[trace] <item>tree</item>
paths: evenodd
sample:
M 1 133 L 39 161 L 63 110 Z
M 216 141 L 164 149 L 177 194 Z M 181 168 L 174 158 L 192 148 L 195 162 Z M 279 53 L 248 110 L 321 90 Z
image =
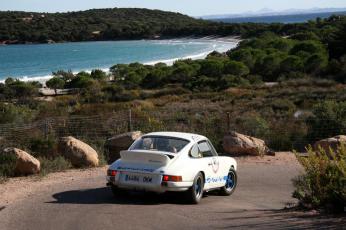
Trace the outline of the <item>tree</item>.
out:
M 256 63 L 257 59 L 257 55 L 254 54 L 257 53 L 264 53 L 259 50 L 257 50 L 250 48 L 241 48 L 239 47 L 238 49 L 230 51 L 227 53 L 231 60 L 233 60 L 244 63 L 248 68 L 252 70 L 254 67 Z
M 269 47 L 275 48 L 274 49 L 282 51 L 287 52 L 290 50 L 293 45 L 293 41 L 288 39 L 281 38 L 277 38 L 272 41 L 271 40 L 268 44 Z
M 346 83 L 346 55 L 340 58 L 340 60 L 338 60 L 332 59 L 329 63 L 327 70 L 327 73 L 332 76 L 331 77 L 331 78 L 341 83 Z
M 330 57 L 333 58 L 337 59 L 346 54 L 346 22 L 343 22 L 336 32 L 332 33 L 332 37 L 330 38 L 328 42 L 329 50 Z
M 159 65 L 157 66 L 155 66 L 153 70 L 152 70 L 146 75 L 141 84 L 144 88 L 156 88 L 162 86 L 166 81 L 169 74 L 168 72 L 169 68 L 170 67 Z
M 186 62 L 178 61 L 180 62 L 175 62 L 173 66 L 173 70 L 169 80 L 170 80 L 171 83 L 184 83 L 188 81 L 197 74 L 197 70 L 195 69 L 193 65 L 185 63 Z
M 92 78 L 96 80 L 104 80 L 107 78 L 107 74 L 104 71 L 97 69 L 93 70 L 92 70 L 90 75 L 91 77 Z
M 68 88 L 87 88 L 94 84 L 95 80 L 94 81 L 91 77 L 83 75 L 80 75 L 72 80 L 72 81 L 67 84 Z
M 224 72 L 225 74 L 229 74 L 239 76 L 244 76 L 249 74 L 249 69 L 246 65 L 241 62 L 234 61 L 230 60 L 230 61 L 225 62 L 224 67 Z
M 310 31 L 303 31 L 305 32 L 300 32 L 292 35 L 290 38 L 290 39 L 303 41 L 308 40 L 320 40 L 320 39 L 314 32 Z
M 54 77 L 50 79 L 46 82 L 46 86 L 55 90 L 55 94 L 57 94 L 57 89 L 61 89 L 64 88 L 65 84 L 65 81 L 60 77 Z
M 273 53 L 263 57 L 262 59 L 258 61 L 255 68 L 257 73 L 263 76 L 263 80 L 268 81 L 277 81 L 279 70 L 280 72 L 280 65 L 283 58 L 281 54 L 279 53 Z
M 307 52 L 311 54 L 316 54 L 327 55 L 326 49 L 325 48 L 320 42 L 316 41 L 303 41 L 298 43 L 290 50 L 290 54 L 292 55 L 296 55 L 299 52 L 303 51 Z
M 219 60 L 213 59 L 206 59 L 201 61 L 200 60 L 201 67 L 199 71 L 199 75 L 203 75 L 214 78 L 217 78 L 221 76 L 223 72 L 223 62 Z
M 217 82 L 216 81 L 214 78 L 211 78 L 207 76 L 199 76 L 195 77 L 185 84 L 186 87 L 194 91 L 211 91 L 215 86 Z
M 326 57 L 319 54 L 313 54 L 315 55 L 311 55 L 306 61 L 305 64 L 305 68 L 307 72 L 312 73 L 318 73 L 325 69 L 328 64 L 328 60 Z
M 302 71 L 304 67 L 304 65 L 302 61 L 299 57 L 291 55 L 290 55 L 281 62 L 280 67 L 281 71 L 283 72 L 287 72 Z
M 52 75 L 55 77 L 60 77 L 66 82 L 68 82 L 74 79 L 75 77 L 75 76 L 71 70 L 67 71 L 67 72 L 63 70 L 58 70 L 57 72 L 53 72 Z
M 33 84 L 30 82 L 25 82 L 15 79 L 17 80 L 11 79 L 7 79 L 5 82 L 5 86 L 8 87 L 8 97 L 11 98 L 21 98 L 23 99 L 32 97 L 38 95 L 38 85 Z

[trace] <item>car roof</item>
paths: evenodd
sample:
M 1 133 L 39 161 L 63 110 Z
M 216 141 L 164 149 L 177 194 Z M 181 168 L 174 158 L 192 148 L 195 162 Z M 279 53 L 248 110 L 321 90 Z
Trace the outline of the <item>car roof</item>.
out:
M 142 137 L 149 136 L 162 136 L 169 137 L 180 138 L 188 140 L 193 142 L 197 142 L 201 140 L 207 139 L 207 138 L 201 135 L 197 134 L 181 132 L 153 132 L 145 135 Z

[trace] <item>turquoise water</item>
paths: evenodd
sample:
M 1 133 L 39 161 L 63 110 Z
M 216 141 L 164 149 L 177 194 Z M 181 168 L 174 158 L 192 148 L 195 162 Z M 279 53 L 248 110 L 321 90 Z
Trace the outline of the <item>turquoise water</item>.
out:
M 56 44 L 22 45 L 0 46 L 0 80 L 4 80 L 8 77 L 14 77 L 24 79 L 43 80 L 49 78 L 53 71 L 62 70 L 71 70 L 75 72 L 83 70 L 89 70 L 97 68 L 107 70 L 114 64 L 137 62 L 151 64 L 158 62 L 165 62 L 170 65 L 174 60 L 184 58 L 202 58 L 214 50 L 223 52 L 236 46 L 235 42 L 216 40 L 200 40 L 187 39 L 183 40 L 165 40 L 155 41 L 149 40 L 127 41 L 93 42 L 66 43 Z

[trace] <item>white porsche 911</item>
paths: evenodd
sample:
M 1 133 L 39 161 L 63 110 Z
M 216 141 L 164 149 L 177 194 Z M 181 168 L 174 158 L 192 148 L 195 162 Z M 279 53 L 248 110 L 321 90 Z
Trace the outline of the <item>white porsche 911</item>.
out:
M 231 195 L 235 190 L 237 183 L 237 163 L 232 157 L 219 156 L 211 143 L 206 137 L 195 134 L 176 132 L 156 132 L 144 135 L 133 143 L 128 150 L 120 152 L 121 158 L 113 163 L 109 168 L 107 174 L 107 185 L 110 186 L 115 196 L 119 191 L 130 190 L 150 191 L 160 193 L 168 191 L 185 192 L 192 203 L 198 203 L 201 199 L 204 192 L 218 189 L 222 195 Z

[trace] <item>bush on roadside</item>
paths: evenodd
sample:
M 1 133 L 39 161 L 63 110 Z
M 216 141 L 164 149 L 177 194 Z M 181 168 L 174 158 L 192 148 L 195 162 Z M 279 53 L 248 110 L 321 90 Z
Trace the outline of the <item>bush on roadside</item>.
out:
M 63 171 L 72 168 L 72 166 L 71 162 L 67 160 L 64 157 L 60 156 L 59 156 L 52 159 L 51 159 L 44 157 L 39 157 L 38 160 L 39 160 L 41 164 L 41 168 L 40 175 L 44 176 L 50 173 L 54 172 Z
M 293 197 L 297 198 L 302 206 L 306 208 L 324 208 L 332 212 L 342 212 L 346 204 L 346 146 L 341 146 L 336 152 L 330 151 L 332 154 L 327 154 L 322 148 L 318 152 L 314 151 L 309 147 L 308 151 L 308 157 L 296 156 L 305 170 L 305 173 L 295 178 L 293 181 L 295 188 L 293 195 Z
M 8 154 L 4 154 L 0 153 L 0 183 L 4 181 L 8 177 L 10 177 L 14 176 L 14 170 L 16 166 L 16 158 L 14 155 Z
M 51 137 L 46 138 L 32 138 L 29 143 L 29 147 L 32 152 L 36 154 L 33 155 L 36 157 L 40 156 L 50 158 L 52 158 L 58 155 L 57 140 Z

